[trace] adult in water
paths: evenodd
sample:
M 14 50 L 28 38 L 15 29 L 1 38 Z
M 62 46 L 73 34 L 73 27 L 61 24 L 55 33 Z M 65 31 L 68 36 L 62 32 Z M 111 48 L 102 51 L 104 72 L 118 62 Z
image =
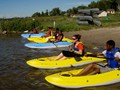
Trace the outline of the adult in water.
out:
M 89 75 L 93 75 L 99 73 L 101 73 L 109 71 L 116 69 L 118 69 L 119 68 L 118 61 L 120 61 L 120 55 L 119 48 L 116 48 L 115 46 L 115 42 L 112 40 L 108 40 L 106 43 L 105 49 L 102 53 L 94 54 L 86 54 L 86 56 L 96 56 L 94 57 L 99 56 L 105 56 L 107 60 L 107 65 L 106 66 L 102 66 L 105 64 L 99 63 L 94 63 L 90 64 L 82 70 L 82 71 L 75 75 L 71 73 L 73 77 L 74 76 L 78 76 Z
M 54 60 L 63 60 L 69 57 L 69 58 L 72 57 L 79 57 L 84 55 L 84 46 L 82 42 L 80 42 L 81 36 L 82 35 L 77 34 L 72 36 L 73 48 L 70 48 L 69 51 L 67 51 L 63 50 Z M 51 58 L 51 60 L 52 60 L 52 59 Z

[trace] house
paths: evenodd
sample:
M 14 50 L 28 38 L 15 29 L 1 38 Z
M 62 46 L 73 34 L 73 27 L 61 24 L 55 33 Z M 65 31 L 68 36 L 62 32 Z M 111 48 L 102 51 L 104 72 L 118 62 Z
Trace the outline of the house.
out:
M 113 9 L 108 9 L 107 12 L 109 14 L 115 14 L 115 10 Z
M 75 18 L 82 15 L 78 14 L 73 14 L 69 16 Z
M 102 11 L 98 16 L 99 17 L 106 17 L 107 16 L 107 12 L 106 11 Z

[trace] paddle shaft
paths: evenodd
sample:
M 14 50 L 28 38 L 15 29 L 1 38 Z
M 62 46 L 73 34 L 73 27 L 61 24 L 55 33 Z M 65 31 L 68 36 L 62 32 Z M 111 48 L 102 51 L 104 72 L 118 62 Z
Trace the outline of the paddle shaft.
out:
M 54 46 L 57 46 L 55 47 L 59 50 L 58 46 L 53 42 Z
M 30 34 L 29 37 L 30 38 L 32 34 Z
M 96 63 L 98 65 L 105 68 L 106 66 L 107 65 L 103 65 Z

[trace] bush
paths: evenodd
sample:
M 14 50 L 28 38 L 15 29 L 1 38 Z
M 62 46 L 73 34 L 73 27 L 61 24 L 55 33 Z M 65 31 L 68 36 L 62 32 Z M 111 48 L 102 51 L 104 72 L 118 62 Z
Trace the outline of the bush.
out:
M 56 28 L 58 28 L 63 31 L 69 31 L 84 30 L 88 30 L 92 28 L 99 28 L 99 26 L 93 25 L 79 25 L 76 23 L 76 19 L 65 16 L 47 16 L 45 17 L 37 17 L 31 18 L 33 17 L 25 18 L 20 18 L 4 19 L 0 19 L 0 30 L 15 31 L 21 31 L 30 30 L 34 28 L 35 27 L 40 30 L 43 29 L 47 30 L 48 27 L 54 27 L 53 24 L 54 20 L 56 22 L 55 27 Z M 119 19 L 120 14 L 118 11 L 115 15 L 111 15 L 107 16 L 111 19 L 110 20 L 106 20 L 106 17 L 101 18 L 101 20 L 103 27 L 114 26 L 119 26 L 120 17 Z

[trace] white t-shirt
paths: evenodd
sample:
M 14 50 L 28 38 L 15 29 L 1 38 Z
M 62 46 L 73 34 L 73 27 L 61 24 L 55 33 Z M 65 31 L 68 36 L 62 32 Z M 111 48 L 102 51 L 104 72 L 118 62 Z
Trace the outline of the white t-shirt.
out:
M 115 57 L 119 58 L 120 60 L 120 52 L 116 52 L 114 56 Z M 107 50 L 105 50 L 101 53 L 106 57 L 106 54 Z

